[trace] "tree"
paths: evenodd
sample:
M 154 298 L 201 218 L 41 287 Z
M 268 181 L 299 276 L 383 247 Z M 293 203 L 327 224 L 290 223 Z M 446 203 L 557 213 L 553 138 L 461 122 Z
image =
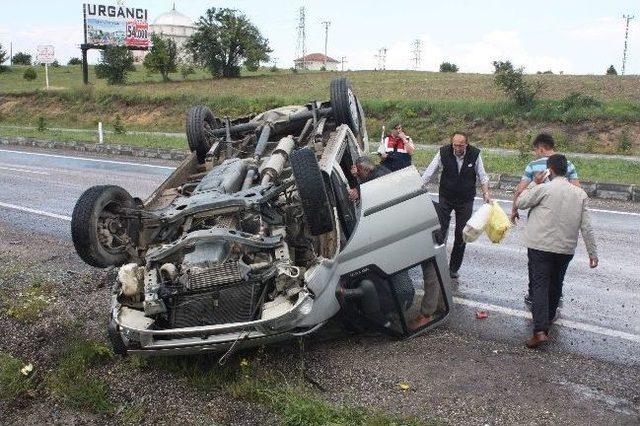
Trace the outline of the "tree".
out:
M 7 56 L 6 51 L 4 51 L 1 44 L 0 45 L 0 73 L 1 73 L 7 70 L 7 67 L 3 65 L 6 60 L 7 60 Z
M 135 71 L 133 54 L 125 46 L 119 46 L 115 47 L 106 47 L 101 53 L 101 63 L 95 66 L 96 76 L 99 78 L 106 78 L 108 84 L 124 84 L 126 81 L 126 77 L 129 71 Z
M 528 107 L 532 107 L 536 97 L 542 86 L 539 81 L 536 86 L 534 86 L 524 81 L 524 72 L 523 68 L 515 68 L 510 61 L 493 61 L 494 70 L 494 84 L 502 89 L 508 97 L 509 97 L 519 106 Z
M 11 62 L 15 65 L 25 65 L 30 66 L 32 63 L 32 56 L 28 54 L 21 52 L 17 52 L 13 57 L 13 61 Z
M 164 82 L 169 81 L 169 73 L 177 72 L 177 49 L 175 41 L 163 38 L 153 33 L 151 38 L 152 46 L 149 52 L 144 59 L 143 66 L 151 72 L 159 72 L 162 76 Z
M 616 75 L 618 74 L 614 66 L 612 65 L 610 65 L 606 72 L 606 75 Z
M 1 43 L 0 45 L 0 66 L 7 60 L 7 56 L 6 51 L 3 50 L 2 45 Z
M 196 31 L 186 43 L 186 47 L 191 53 L 195 63 L 206 67 L 213 76 L 236 77 L 240 76 L 240 68 L 242 64 L 249 69 L 257 69 L 260 63 L 268 61 L 271 50 L 268 45 L 268 40 L 263 37 L 257 27 L 252 24 L 245 15 L 235 10 L 223 8 L 221 9 L 209 8 L 196 24 Z
M 82 65 L 82 61 L 81 59 L 76 57 L 72 57 L 68 62 L 68 65 Z
M 450 72 L 454 73 L 458 72 L 459 69 L 458 68 L 454 63 L 444 62 L 440 64 L 440 72 Z

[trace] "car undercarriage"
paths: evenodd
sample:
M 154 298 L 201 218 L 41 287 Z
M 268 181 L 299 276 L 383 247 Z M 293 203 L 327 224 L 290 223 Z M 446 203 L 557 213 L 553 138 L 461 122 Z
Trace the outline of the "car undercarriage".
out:
M 360 306 L 377 305 L 365 311 L 387 324 L 378 294 L 358 290 L 366 284 L 344 279 L 340 258 L 367 214 L 362 205 L 349 201 L 346 190 L 360 185 L 350 172 L 355 160 L 369 151 L 364 112 L 347 79 L 335 78 L 330 85 L 331 101 L 284 107 L 233 120 L 217 117 L 205 106 L 195 106 L 187 112 L 186 129 L 191 155 L 145 200 L 134 198 L 121 187 L 106 185 L 89 188 L 79 199 L 72 216 L 72 235 L 76 251 L 85 262 L 96 267 L 119 266 L 117 282 L 113 286 L 110 338 L 117 352 L 166 353 L 195 352 L 256 344 L 313 332 L 353 300 Z M 415 219 L 428 228 L 438 227 L 431 214 Z M 441 312 L 448 312 L 448 291 L 441 291 Z M 429 196 L 409 189 L 416 202 Z M 413 172 L 404 179 L 419 188 Z M 431 257 L 432 271 L 443 261 Z M 447 286 L 438 273 L 437 287 Z M 378 301 L 363 303 L 361 299 L 372 297 Z M 412 202 L 405 195 L 399 203 Z M 430 260 L 420 255 L 417 262 Z

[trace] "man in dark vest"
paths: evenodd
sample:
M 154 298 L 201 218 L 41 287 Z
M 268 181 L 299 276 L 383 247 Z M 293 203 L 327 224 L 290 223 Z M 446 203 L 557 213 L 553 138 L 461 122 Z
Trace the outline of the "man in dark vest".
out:
M 455 211 L 456 224 L 455 229 L 455 238 L 450 261 L 450 273 L 452 278 L 459 278 L 458 271 L 462 263 L 465 249 L 462 232 L 473 211 L 473 204 L 476 193 L 476 185 L 479 180 L 482 187 L 484 202 L 491 202 L 488 184 L 489 179 L 485 171 L 479 148 L 469 145 L 467 133 L 455 132 L 451 138 L 451 143 L 442 147 L 424 172 L 422 177 L 426 185 L 437 172 L 442 168 L 439 190 L 439 198 L 440 218 L 443 231 L 446 236 L 449 227 L 451 212 Z

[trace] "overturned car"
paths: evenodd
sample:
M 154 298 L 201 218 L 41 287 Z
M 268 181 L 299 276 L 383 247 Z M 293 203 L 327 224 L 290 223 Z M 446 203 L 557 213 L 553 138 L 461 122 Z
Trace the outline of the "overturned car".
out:
M 123 188 L 108 185 L 89 188 L 80 196 L 71 218 L 72 237 L 77 253 L 87 264 L 98 267 L 120 266 L 113 288 L 109 337 L 117 353 L 172 354 L 223 350 L 258 345 L 312 333 L 340 312 L 350 324 L 371 326 L 399 337 L 416 335 L 445 321 L 451 304 L 446 257 L 438 217 L 414 166 L 362 184 L 350 173 L 356 159 L 369 151 L 363 108 L 345 77 L 332 80 L 329 101 L 284 107 L 233 120 L 217 118 L 206 106 L 196 106 L 187 111 L 186 130 L 191 155 L 145 200 L 135 199 Z M 351 202 L 347 190 L 358 187 L 360 199 Z

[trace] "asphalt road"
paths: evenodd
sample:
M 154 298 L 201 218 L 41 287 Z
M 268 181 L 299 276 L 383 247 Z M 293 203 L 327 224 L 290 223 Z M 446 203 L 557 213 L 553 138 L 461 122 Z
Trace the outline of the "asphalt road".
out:
M 626 211 L 601 210 L 593 212 L 592 218 L 599 246 L 600 266 L 594 270 L 589 269 L 587 255 L 581 242 L 566 277 L 561 321 L 553 329 L 554 338 L 549 350 L 570 352 L 629 365 L 640 365 L 640 256 L 638 252 L 638 238 L 640 234 L 640 213 Z M 69 220 L 76 200 L 87 187 L 100 184 L 117 184 L 129 190 L 132 195 L 144 198 L 172 171 L 174 164 L 158 161 L 98 157 L 92 158 L 54 152 L 0 149 L 0 220 L 34 235 L 43 234 L 69 239 Z M 468 246 L 459 282 L 454 285 L 455 310 L 447 327 L 454 331 L 487 339 L 521 345 L 531 329 L 523 301 L 526 285 L 526 249 L 519 243 L 524 220 L 500 245 L 494 245 L 484 237 Z M 475 319 L 474 312 L 479 309 L 486 310 L 490 316 L 482 320 Z M 502 206 L 507 210 L 511 206 L 503 201 Z

